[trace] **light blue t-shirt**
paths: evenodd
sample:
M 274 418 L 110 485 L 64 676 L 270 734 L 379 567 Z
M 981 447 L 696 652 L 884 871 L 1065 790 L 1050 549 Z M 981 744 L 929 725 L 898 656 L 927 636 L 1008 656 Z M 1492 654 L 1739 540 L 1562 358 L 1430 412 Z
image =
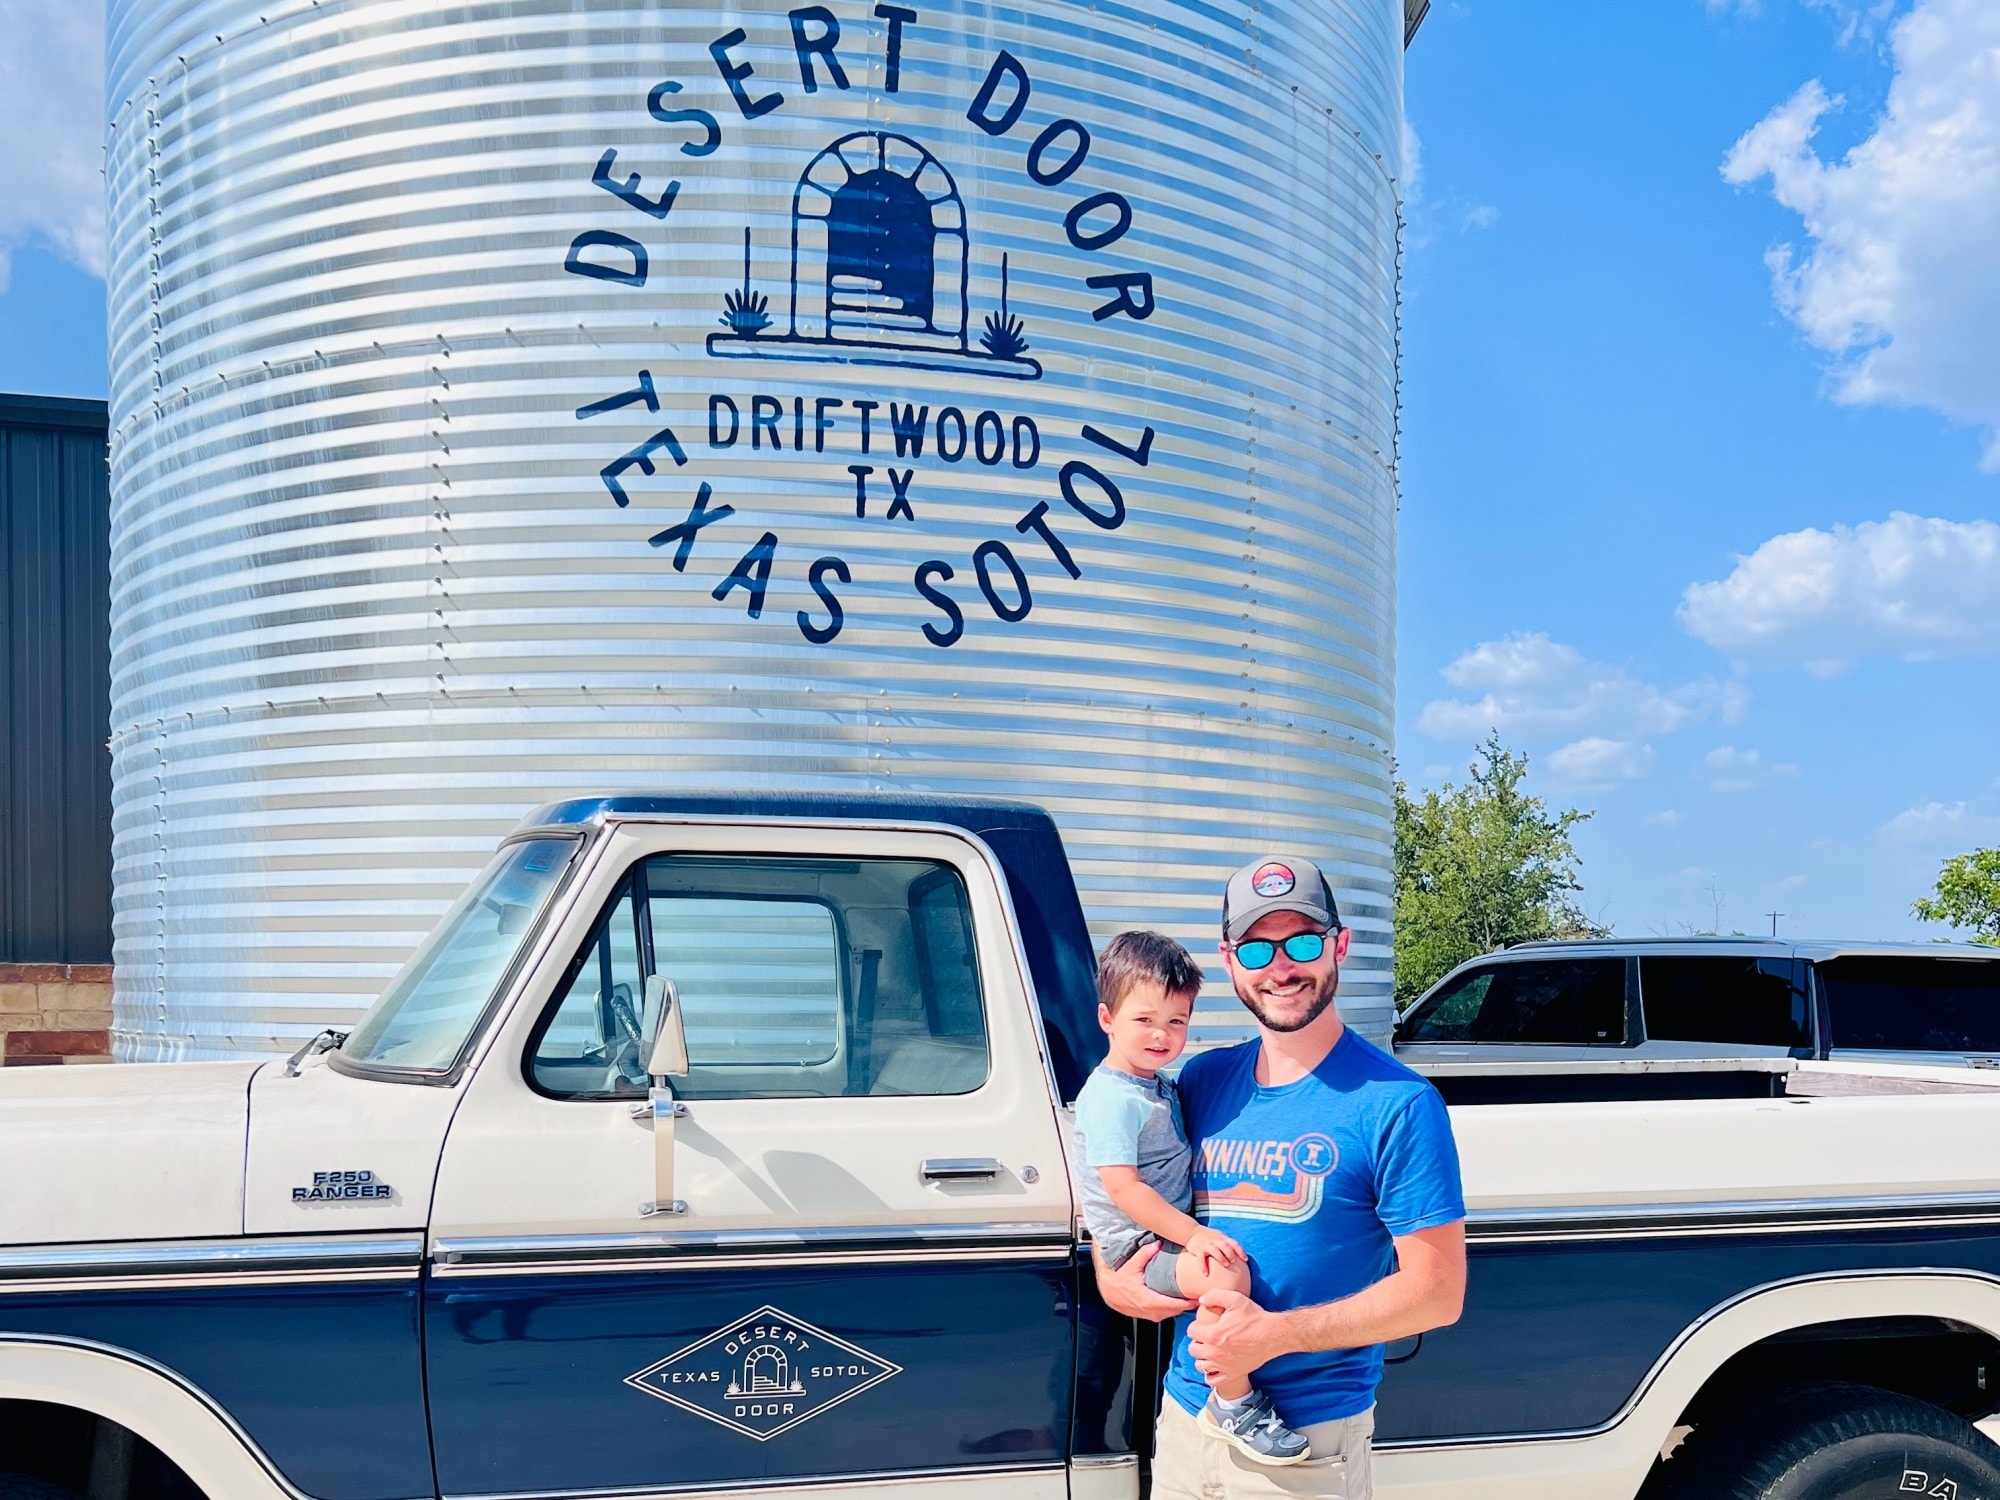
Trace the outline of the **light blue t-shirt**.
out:
M 1331 1302 L 1363 1290 L 1395 1270 L 1392 1238 L 1465 1217 L 1456 1151 L 1443 1101 L 1432 1085 L 1349 1029 L 1310 1076 L 1283 1087 L 1260 1087 L 1255 1081 L 1256 1041 L 1199 1055 L 1185 1065 L 1176 1084 L 1195 1151 L 1193 1216 L 1240 1241 L 1251 1259 L 1254 1301 L 1273 1312 Z M 1353 1416 L 1371 1407 L 1382 1370 L 1383 1346 L 1281 1356 L 1253 1377 L 1293 1427 Z M 1209 1390 L 1187 1351 L 1189 1314 L 1180 1321 L 1166 1387 L 1189 1413 L 1199 1413 Z
M 1110 1067 L 1107 1062 L 1093 1071 L 1076 1100 L 1077 1173 L 1076 1184 L 1084 1220 L 1107 1265 L 1117 1268 L 1153 1236 L 1114 1203 L 1095 1168 L 1128 1165 L 1169 1204 L 1185 1212 L 1190 1205 L 1192 1156 L 1174 1084 L 1163 1076 L 1145 1078 Z

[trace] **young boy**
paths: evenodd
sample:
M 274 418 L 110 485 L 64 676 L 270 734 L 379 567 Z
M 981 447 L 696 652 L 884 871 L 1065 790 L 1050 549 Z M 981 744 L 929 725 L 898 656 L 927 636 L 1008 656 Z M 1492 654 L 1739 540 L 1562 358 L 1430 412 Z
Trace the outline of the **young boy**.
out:
M 1248 1260 L 1238 1242 L 1192 1219 L 1192 1156 L 1174 1084 L 1158 1073 L 1180 1056 L 1186 1044 L 1188 1019 L 1202 977 L 1192 958 L 1178 942 L 1152 931 L 1132 931 L 1115 936 L 1099 960 L 1099 1022 L 1109 1038 L 1109 1054 L 1086 1082 L 1076 1102 L 1080 1197 L 1086 1223 L 1107 1267 L 1118 1268 L 1149 1243 L 1161 1246 L 1144 1270 L 1146 1283 L 1161 1294 L 1196 1301 L 1212 1288 L 1251 1292 Z M 1251 1459 L 1267 1465 L 1294 1465 L 1310 1456 L 1309 1440 L 1284 1424 L 1268 1399 L 1240 1378 L 1216 1385 L 1200 1419 L 1206 1428 L 1230 1440 Z

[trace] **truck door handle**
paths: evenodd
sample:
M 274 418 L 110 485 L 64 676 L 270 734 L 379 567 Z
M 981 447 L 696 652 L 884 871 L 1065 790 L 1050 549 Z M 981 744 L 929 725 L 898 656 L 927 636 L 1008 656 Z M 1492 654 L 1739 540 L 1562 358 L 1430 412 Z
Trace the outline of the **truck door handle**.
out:
M 997 1180 L 1004 1170 L 1001 1162 L 992 1158 L 933 1158 L 924 1160 L 920 1169 L 920 1177 L 927 1182 L 955 1182 Z

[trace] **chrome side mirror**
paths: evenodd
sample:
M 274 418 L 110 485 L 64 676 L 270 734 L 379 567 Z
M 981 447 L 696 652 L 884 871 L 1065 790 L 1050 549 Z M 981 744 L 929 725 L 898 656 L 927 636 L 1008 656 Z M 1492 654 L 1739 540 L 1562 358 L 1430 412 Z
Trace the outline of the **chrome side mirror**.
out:
M 647 1072 L 656 1083 L 663 1085 L 665 1080 L 688 1075 L 689 1065 L 681 1002 L 674 982 L 665 976 L 655 975 L 647 979 L 645 989 L 645 1006 L 650 1021 L 647 1048 Z
M 653 1123 L 654 1197 L 640 1205 L 640 1217 L 686 1216 L 689 1206 L 675 1195 L 676 1121 L 686 1113 L 686 1106 L 675 1100 L 670 1079 L 687 1075 L 689 1068 L 681 1006 L 676 987 L 670 979 L 658 975 L 647 978 L 644 992 L 648 1025 L 646 1064 L 651 1083 L 646 1104 L 639 1107 Z

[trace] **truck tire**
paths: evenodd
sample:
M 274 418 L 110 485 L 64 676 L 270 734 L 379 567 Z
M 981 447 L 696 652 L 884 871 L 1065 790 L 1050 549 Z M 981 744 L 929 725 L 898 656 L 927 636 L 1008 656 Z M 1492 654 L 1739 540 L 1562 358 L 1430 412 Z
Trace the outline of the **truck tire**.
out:
M 1698 1424 L 1674 1457 L 1661 1465 L 1646 1493 L 1661 1500 L 1879 1500 L 1915 1495 L 1971 1500 L 2000 1495 L 2000 1449 L 1964 1419 L 1930 1403 L 1868 1386 L 1827 1383 L 1789 1388 L 1723 1421 Z
M 0 1473 L 0 1500 L 82 1500 L 77 1492 L 65 1486 L 40 1477 L 15 1473 Z

